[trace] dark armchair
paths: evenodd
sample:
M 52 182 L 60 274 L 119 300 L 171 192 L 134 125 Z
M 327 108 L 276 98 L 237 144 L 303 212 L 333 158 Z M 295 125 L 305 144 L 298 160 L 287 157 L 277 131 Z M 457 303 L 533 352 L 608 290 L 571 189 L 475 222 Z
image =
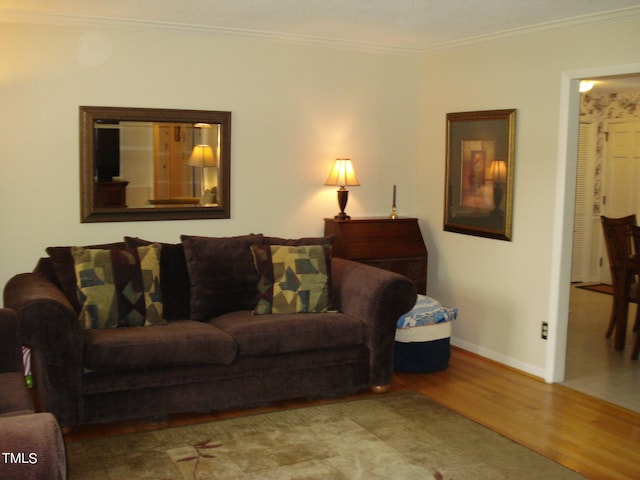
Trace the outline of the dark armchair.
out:
M 22 362 L 21 347 L 17 316 L 13 310 L 0 307 L 0 477 L 5 480 L 20 479 L 53 479 L 57 480 L 66 478 L 66 460 L 62 435 L 56 419 L 49 413 L 36 413 L 24 378 Z

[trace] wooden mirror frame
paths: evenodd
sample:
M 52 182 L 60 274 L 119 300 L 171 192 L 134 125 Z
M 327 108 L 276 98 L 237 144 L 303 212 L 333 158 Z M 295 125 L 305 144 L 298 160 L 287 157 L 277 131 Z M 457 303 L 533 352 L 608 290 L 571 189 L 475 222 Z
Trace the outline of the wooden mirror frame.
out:
M 133 108 L 110 107 L 80 106 L 80 183 L 81 223 L 197 219 L 230 219 L 230 170 L 231 148 L 231 112 L 217 111 Z M 211 206 L 189 205 L 103 208 L 96 207 L 94 141 L 94 124 L 101 119 L 124 121 L 157 122 L 197 123 L 220 124 L 219 182 L 217 186 L 217 203 Z

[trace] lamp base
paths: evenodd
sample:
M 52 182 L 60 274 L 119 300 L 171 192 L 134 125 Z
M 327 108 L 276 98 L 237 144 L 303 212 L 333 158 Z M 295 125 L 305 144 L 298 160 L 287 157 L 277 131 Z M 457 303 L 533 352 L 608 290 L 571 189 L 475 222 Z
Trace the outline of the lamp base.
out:
M 504 186 L 500 183 L 496 183 L 493 187 L 493 191 L 494 209 L 492 214 L 496 214 L 500 211 L 500 207 L 504 194 Z
M 343 186 L 337 192 L 339 206 L 340 208 L 340 213 L 335 216 L 334 219 L 341 220 L 350 220 L 351 217 L 345 213 L 345 210 L 348 199 L 349 192 Z

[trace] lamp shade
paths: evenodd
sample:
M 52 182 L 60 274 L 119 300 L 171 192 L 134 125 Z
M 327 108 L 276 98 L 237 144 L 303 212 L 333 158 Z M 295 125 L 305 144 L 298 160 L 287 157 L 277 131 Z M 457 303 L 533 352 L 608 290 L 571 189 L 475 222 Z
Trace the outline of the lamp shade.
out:
M 189 158 L 186 164 L 193 167 L 217 167 L 217 159 L 211 146 L 209 145 L 195 145 Z
M 505 183 L 506 179 L 506 162 L 503 160 L 492 160 L 490 168 L 491 177 L 494 183 Z
M 341 158 L 343 159 L 336 159 L 330 174 L 325 183 L 328 186 L 338 186 L 342 187 L 349 186 L 359 186 L 360 184 L 355 174 L 351 160 L 352 159 Z

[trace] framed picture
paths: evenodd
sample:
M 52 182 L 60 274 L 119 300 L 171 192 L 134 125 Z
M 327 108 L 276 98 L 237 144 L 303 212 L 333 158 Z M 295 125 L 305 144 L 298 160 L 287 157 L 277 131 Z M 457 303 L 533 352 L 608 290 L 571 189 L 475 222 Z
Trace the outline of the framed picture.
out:
M 446 187 L 445 193 L 444 230 L 453 232 L 511 241 L 515 149 L 515 131 L 516 109 L 501 110 L 447 113 Z

